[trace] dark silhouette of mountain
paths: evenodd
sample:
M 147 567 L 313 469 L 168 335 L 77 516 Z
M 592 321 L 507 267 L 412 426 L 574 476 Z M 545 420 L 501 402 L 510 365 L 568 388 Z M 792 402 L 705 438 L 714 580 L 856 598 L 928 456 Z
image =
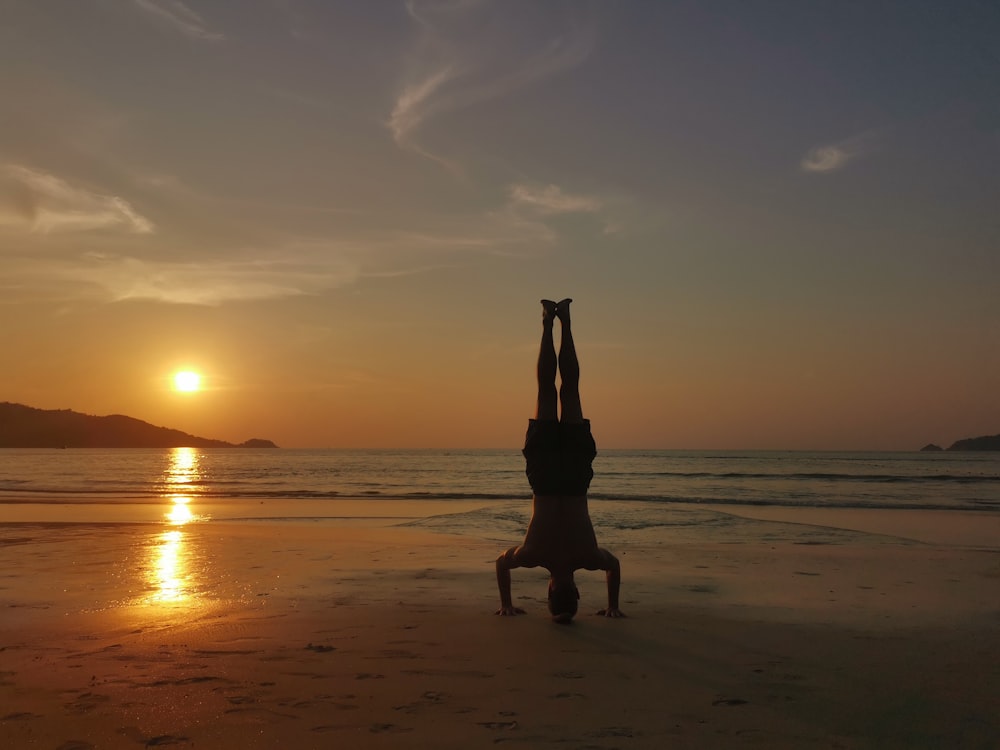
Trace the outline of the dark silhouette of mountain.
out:
M 277 448 L 272 441 L 257 438 L 238 444 L 194 436 L 177 430 L 155 426 L 143 421 L 122 415 L 94 416 L 67 410 L 44 410 L 4 401 L 0 406 L 0 448 L 115 448 L 230 447 Z
M 1000 435 L 995 435 L 991 436 L 984 436 L 959 440 L 952 444 L 947 450 L 950 451 L 1000 451 Z
M 923 452 L 934 452 L 943 451 L 943 448 L 935 444 L 931 443 L 926 445 L 920 449 Z

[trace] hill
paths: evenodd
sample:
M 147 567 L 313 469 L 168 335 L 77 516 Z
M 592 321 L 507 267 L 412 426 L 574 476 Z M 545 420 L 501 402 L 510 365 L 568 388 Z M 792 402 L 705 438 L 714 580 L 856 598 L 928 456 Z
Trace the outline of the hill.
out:
M 67 410 L 44 410 L 4 401 L 0 406 L 0 448 L 160 448 L 187 447 L 210 448 L 260 447 L 277 448 L 272 441 L 260 439 L 252 439 L 240 444 L 193 436 L 178 430 L 155 426 L 146 422 L 122 415 L 94 416 Z
M 948 449 L 950 451 L 1000 451 L 1000 435 L 995 435 L 991 436 L 984 436 L 959 440 L 952 444 Z

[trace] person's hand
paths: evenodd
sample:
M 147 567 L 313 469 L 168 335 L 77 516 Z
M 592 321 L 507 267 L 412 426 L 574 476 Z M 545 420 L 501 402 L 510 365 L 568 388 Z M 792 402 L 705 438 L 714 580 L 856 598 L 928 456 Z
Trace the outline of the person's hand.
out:
M 609 608 L 600 610 L 596 613 L 598 616 L 602 616 L 612 618 L 623 618 L 627 616 L 619 609 L 610 607 Z
M 503 606 L 494 613 L 499 616 L 512 616 L 521 615 L 525 614 L 525 610 L 512 606 Z

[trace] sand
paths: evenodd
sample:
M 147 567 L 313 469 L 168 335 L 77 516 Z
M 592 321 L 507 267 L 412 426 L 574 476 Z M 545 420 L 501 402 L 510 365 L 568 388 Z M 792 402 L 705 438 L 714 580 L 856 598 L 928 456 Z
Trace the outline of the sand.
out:
M 560 748 L 988 748 L 1000 746 L 1000 530 L 993 514 L 950 516 L 908 511 L 895 518 L 904 535 L 890 535 L 879 512 L 858 510 L 833 518 L 766 510 L 671 508 L 658 528 L 625 529 L 613 523 L 648 511 L 625 504 L 594 504 L 599 539 L 623 560 L 622 621 L 590 615 L 605 603 L 601 573 L 580 574 L 581 616 L 569 627 L 546 619 L 544 571 L 514 570 L 514 598 L 526 616 L 499 618 L 492 562 L 503 548 L 520 540 L 474 533 L 477 513 L 509 512 L 515 529 L 527 513 L 526 502 L 426 507 L 344 500 L 336 520 L 215 520 L 181 525 L 108 523 L 105 517 L 58 524 L 42 510 L 0 507 L 0 747 L 69 749 L 154 747 L 241 748 L 555 747 Z

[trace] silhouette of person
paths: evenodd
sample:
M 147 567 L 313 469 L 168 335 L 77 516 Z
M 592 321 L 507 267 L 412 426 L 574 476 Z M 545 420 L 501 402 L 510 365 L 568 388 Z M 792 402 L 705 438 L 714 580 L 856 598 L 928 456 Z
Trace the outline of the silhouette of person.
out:
M 577 612 L 579 595 L 573 573 L 579 569 L 606 571 L 608 605 L 597 614 L 610 617 L 624 617 L 619 608 L 620 562 L 607 550 L 599 547 L 589 514 L 587 494 L 593 474 L 592 463 L 597 451 L 589 421 L 583 417 L 579 388 L 579 366 L 571 329 L 570 298 L 557 303 L 543 299 L 542 335 L 537 368 L 538 391 L 536 415 L 529 422 L 523 453 L 526 460 L 526 474 L 533 491 L 533 512 L 523 543 L 504 552 L 496 559 L 496 572 L 501 604 L 496 614 L 506 617 L 525 613 L 512 605 L 510 569 L 544 567 L 549 571 L 548 607 L 554 621 L 568 625 Z M 553 327 L 555 318 L 559 319 L 562 331 L 558 360 L 554 348 Z M 557 364 L 562 380 L 557 399 L 556 380 Z M 561 410 L 561 419 L 557 414 L 557 400 Z

